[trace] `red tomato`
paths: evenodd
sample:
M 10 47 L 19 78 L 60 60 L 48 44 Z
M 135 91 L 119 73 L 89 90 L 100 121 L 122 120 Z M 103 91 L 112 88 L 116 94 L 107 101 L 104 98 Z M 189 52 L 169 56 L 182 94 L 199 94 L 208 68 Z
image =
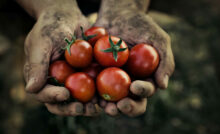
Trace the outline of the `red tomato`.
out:
M 96 35 L 96 36 L 88 40 L 89 43 L 93 46 L 94 46 L 97 40 L 102 37 L 109 34 L 107 32 L 103 27 L 93 27 L 89 29 L 85 32 L 85 34 L 88 38 L 88 36 Z
M 131 49 L 129 58 L 127 64 L 128 70 L 129 72 L 132 76 L 141 78 L 149 76 L 155 71 L 159 63 L 159 56 L 155 48 L 150 45 L 144 44 L 137 44 Z
M 101 38 L 96 42 L 94 49 L 94 53 L 95 57 L 99 64 L 106 67 L 119 67 L 123 66 L 126 62 L 128 58 L 129 54 L 129 49 L 128 51 L 127 44 L 123 41 L 122 41 L 120 46 L 116 47 L 117 46 L 116 44 L 118 43 L 120 39 L 117 37 L 111 36 L 111 39 L 114 44 L 114 47 L 112 48 L 112 46 L 109 40 L 110 40 L 109 36 L 105 36 Z M 116 51 L 117 57 L 117 61 L 114 56 L 113 51 L 115 51 Z M 111 51 L 109 52 L 103 52 L 103 50 L 109 50 Z M 112 51 L 110 49 L 115 49 Z
M 96 79 L 96 78 L 102 69 L 102 68 L 99 64 L 95 63 L 92 63 L 91 65 L 81 71 L 84 72 L 94 79 Z
M 71 75 L 67 78 L 65 82 L 65 86 L 70 92 L 73 97 L 78 100 L 82 102 L 86 102 L 90 101 L 93 97 L 95 93 L 95 84 L 93 79 L 85 73 L 79 72 L 77 73 L 75 73 Z
M 49 76 L 51 76 L 55 78 L 59 83 L 64 83 L 67 77 L 73 73 L 75 72 L 70 65 L 69 65 L 64 61 L 63 61 L 59 60 L 61 61 L 56 61 L 51 64 L 49 68 Z
M 72 66 L 78 68 L 86 67 L 91 63 L 92 59 L 93 51 L 91 46 L 87 41 L 81 40 L 76 40 L 73 44 L 69 44 L 71 45 L 70 48 L 70 54 L 68 50 L 68 48 L 65 52 L 65 57 L 67 62 Z
M 106 100 L 111 101 L 118 101 L 123 98 L 127 96 L 128 94 L 131 82 L 129 75 L 124 71 L 121 69 L 115 67 L 111 67 L 102 71 L 98 76 L 96 82 L 97 88 L 100 95 L 101 96 Z

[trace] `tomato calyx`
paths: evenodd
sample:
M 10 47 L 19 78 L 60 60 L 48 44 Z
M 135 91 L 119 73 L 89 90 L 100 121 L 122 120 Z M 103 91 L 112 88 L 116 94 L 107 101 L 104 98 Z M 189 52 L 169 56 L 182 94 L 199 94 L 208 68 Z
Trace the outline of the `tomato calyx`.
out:
M 82 36 L 83 40 L 86 40 L 87 41 L 95 37 L 96 36 L 98 35 L 96 34 L 95 34 L 87 36 L 85 34 L 82 26 L 80 26 L 81 32 L 82 32 Z
M 112 99 L 110 95 L 106 94 L 102 94 L 102 96 L 105 100 L 109 100 L 108 101 Z
M 127 48 L 128 47 L 124 48 L 120 48 L 120 47 L 122 43 L 122 39 L 120 37 L 120 39 L 115 45 L 113 42 L 111 38 L 111 36 L 109 36 L 109 42 L 111 46 L 111 47 L 100 51 L 108 53 L 109 52 L 111 52 L 113 53 L 114 60 L 117 62 L 118 56 L 118 52 L 121 52 L 126 50 Z
M 76 39 L 76 38 L 73 34 L 71 41 L 70 41 L 66 38 L 64 39 L 67 43 L 66 47 L 62 48 L 63 50 L 67 50 L 70 56 L 71 54 L 70 48 L 73 43 L 75 43 Z

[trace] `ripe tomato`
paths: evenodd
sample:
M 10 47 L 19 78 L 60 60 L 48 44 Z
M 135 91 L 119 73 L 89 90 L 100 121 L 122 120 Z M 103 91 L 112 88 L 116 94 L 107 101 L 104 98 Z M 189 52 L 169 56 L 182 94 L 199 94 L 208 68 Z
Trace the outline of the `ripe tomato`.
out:
M 94 46 L 97 40 L 102 37 L 109 34 L 107 32 L 103 27 L 93 27 L 89 29 L 85 32 L 85 36 L 87 37 L 91 37 L 93 38 L 88 39 L 88 42 L 93 46 Z M 92 37 L 93 35 L 94 37 Z
M 68 41 L 66 38 L 66 40 L 68 44 L 66 47 L 65 56 L 67 62 L 72 66 L 77 68 L 84 67 L 88 66 L 91 62 L 92 60 L 93 51 L 91 46 L 87 41 L 81 40 L 75 40 L 73 37 L 72 41 Z
M 86 102 L 90 101 L 93 97 L 95 93 L 95 84 L 93 79 L 85 73 L 79 72 L 77 73 L 75 73 L 71 75 L 67 78 L 65 82 L 65 86 L 70 92 L 73 97 L 78 100 L 82 102 Z
M 68 65 L 65 61 L 59 60 L 60 61 L 56 61 L 51 64 L 49 68 L 49 76 L 51 76 L 55 78 L 59 83 L 64 83 L 67 77 L 73 73 L 75 72 L 70 65 Z
M 84 72 L 94 79 L 96 79 L 96 78 L 102 69 L 102 68 L 99 64 L 95 63 L 92 63 L 91 65 L 86 68 L 85 68 L 81 71 Z
M 114 67 L 110 67 L 102 71 L 98 76 L 96 82 L 97 88 L 100 95 L 101 96 L 106 100 L 111 101 L 118 101 L 123 98 L 127 96 L 128 94 L 131 82 L 129 75 L 126 72 L 119 68 Z
M 119 67 L 123 66 L 126 62 L 128 58 L 129 54 L 129 49 L 128 51 L 127 44 L 123 41 L 118 38 L 119 37 L 109 36 L 105 36 L 101 38 L 96 42 L 94 49 L 94 53 L 95 57 L 99 64 L 106 67 Z
M 149 76 L 155 71 L 159 63 L 159 56 L 155 48 L 150 45 L 144 44 L 137 44 L 131 49 L 129 58 L 127 63 L 127 67 L 129 72 L 132 76 L 141 78 Z

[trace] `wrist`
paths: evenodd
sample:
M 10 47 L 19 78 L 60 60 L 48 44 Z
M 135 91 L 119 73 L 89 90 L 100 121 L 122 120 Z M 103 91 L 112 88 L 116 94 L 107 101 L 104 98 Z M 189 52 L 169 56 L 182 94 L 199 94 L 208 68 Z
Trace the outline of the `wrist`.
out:
M 146 12 L 149 4 L 150 0 L 102 0 L 101 7 L 99 11 L 99 15 L 103 15 L 110 14 L 114 15 L 118 13 L 123 12 L 126 10 L 128 11 L 139 12 Z
M 41 16 L 45 14 L 59 12 L 61 12 L 73 15 L 74 14 L 78 15 L 81 14 L 82 14 L 75 0 L 54 0 L 53 2 L 49 3 L 47 3 L 47 5 L 41 8 L 38 8 L 35 12 L 35 18 L 37 19 Z
M 59 11 L 63 11 L 76 12 L 81 13 L 79 8 L 78 7 L 76 0 L 16 0 L 30 15 L 36 19 L 38 19 L 41 14 L 45 13 L 47 11 L 54 11 L 58 10 Z

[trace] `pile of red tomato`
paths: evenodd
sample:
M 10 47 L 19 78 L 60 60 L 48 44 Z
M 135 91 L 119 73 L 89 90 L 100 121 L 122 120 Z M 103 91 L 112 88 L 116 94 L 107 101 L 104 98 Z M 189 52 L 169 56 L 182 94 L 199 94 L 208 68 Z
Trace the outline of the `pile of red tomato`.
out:
M 131 78 L 134 79 L 140 79 L 145 78 L 151 75 L 156 69 L 159 63 L 159 56 L 157 52 L 151 45 L 145 44 L 138 44 L 129 50 L 127 44 L 121 39 L 117 37 L 113 36 L 109 36 L 104 28 L 100 27 L 93 27 L 84 32 L 82 28 L 82 39 L 77 39 L 73 36 L 71 41 L 65 38 L 67 45 L 65 48 L 65 60 L 59 60 L 52 63 L 49 68 L 49 74 L 59 85 L 64 86 L 70 91 L 72 97 L 82 102 L 87 102 L 91 100 L 95 94 L 95 92 L 98 92 L 100 96 L 104 99 L 108 101 L 118 101 L 128 95 L 131 82 Z

